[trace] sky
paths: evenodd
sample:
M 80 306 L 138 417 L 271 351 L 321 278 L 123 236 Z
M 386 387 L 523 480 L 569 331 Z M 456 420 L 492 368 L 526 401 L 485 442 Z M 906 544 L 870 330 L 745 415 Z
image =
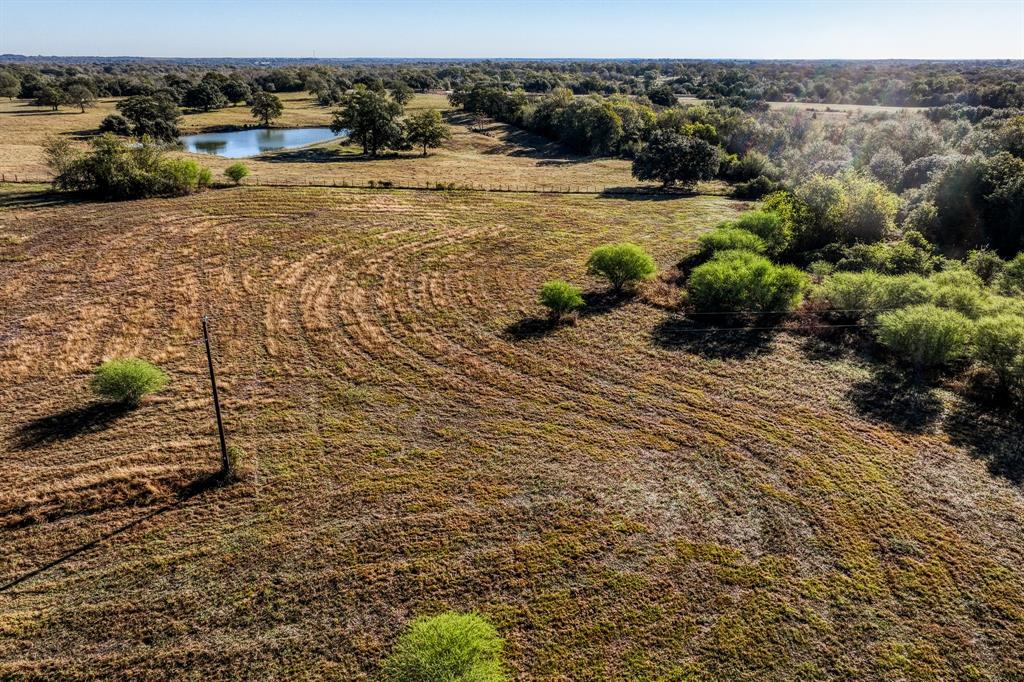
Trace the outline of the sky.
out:
M 75 56 L 220 57 L 493 57 L 835 59 L 946 59 L 999 58 L 1024 59 L 1024 0 L 561 0 L 355 0 L 0 0 L 0 53 Z

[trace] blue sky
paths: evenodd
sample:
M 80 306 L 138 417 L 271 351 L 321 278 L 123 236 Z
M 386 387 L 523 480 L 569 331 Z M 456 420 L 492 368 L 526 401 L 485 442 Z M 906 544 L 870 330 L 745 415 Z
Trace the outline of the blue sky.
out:
M 548 1 L 460 0 L 387 0 L 373 1 L 311 0 L 0 0 L 0 53 L 56 55 L 208 56 L 227 57 L 280 56 L 365 57 L 661 57 L 694 58 L 1024 58 L 1024 0 L 723 0 Z

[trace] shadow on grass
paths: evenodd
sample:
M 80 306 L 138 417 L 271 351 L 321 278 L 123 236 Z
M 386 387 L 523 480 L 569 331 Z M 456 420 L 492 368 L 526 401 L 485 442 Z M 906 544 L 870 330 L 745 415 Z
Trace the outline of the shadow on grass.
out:
M 769 352 L 771 344 L 777 332 L 773 325 L 766 324 L 763 319 L 758 329 L 737 328 L 736 319 L 726 320 L 711 316 L 700 316 L 696 319 L 673 314 L 664 318 L 653 330 L 651 336 L 655 345 L 666 349 L 686 351 L 709 359 L 740 360 Z
M 872 369 L 871 377 L 853 384 L 847 395 L 860 414 L 875 421 L 887 423 L 907 432 L 921 432 L 926 430 L 942 415 L 943 405 L 934 388 L 918 378 L 909 377 L 890 367 L 882 365 Z
M 0 586 L 0 593 L 5 592 L 59 565 L 100 545 L 106 541 L 116 537 L 138 526 L 144 522 L 177 508 L 187 501 L 203 492 L 223 484 L 227 480 L 223 472 L 219 471 L 211 474 L 204 474 L 179 490 L 174 501 L 145 514 L 72 550 L 45 564 L 14 578 Z
M 1007 407 L 984 406 L 970 400 L 960 400 L 947 416 L 944 423 L 945 430 L 951 442 L 967 449 L 972 456 L 985 462 L 990 473 L 1005 478 L 1015 484 L 1024 483 L 1024 425 L 1021 413 Z
M 505 327 L 502 333 L 502 337 L 511 341 L 520 341 L 541 338 L 551 333 L 558 327 L 558 323 L 548 317 L 544 317 L 528 316 Z
M 664 190 L 660 188 L 649 186 L 622 186 L 620 187 L 606 187 L 598 194 L 598 198 L 611 199 L 622 199 L 630 201 L 667 201 L 700 196 L 697 192 L 689 190 L 675 189 Z
M 584 306 L 577 310 L 577 314 L 581 317 L 592 317 L 607 314 L 637 299 L 637 291 L 628 289 L 617 292 L 612 290 L 592 291 L 583 293 Z
M 103 431 L 136 407 L 121 403 L 111 403 L 97 402 L 81 407 L 71 408 L 27 422 L 16 430 L 14 436 L 14 448 L 20 450 L 28 450 L 48 444 L 67 440 L 83 434 Z

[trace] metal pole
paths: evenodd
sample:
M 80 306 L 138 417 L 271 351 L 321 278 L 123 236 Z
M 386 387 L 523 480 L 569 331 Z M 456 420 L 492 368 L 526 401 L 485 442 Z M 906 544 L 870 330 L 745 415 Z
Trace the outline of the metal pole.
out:
M 202 326 L 212 391 L 212 395 L 214 404 L 220 443 L 222 466 L 222 473 L 227 474 L 229 471 L 229 461 L 219 401 L 212 357 L 209 340 L 208 329 L 208 317 L 204 315 L 202 318 Z

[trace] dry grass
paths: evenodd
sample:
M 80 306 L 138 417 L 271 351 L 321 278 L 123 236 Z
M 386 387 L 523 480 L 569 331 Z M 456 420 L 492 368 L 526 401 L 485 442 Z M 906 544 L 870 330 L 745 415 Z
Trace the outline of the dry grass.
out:
M 450 109 L 444 95 L 418 94 L 406 109 L 410 112 L 430 107 L 444 111 L 453 127 L 453 140 L 424 159 L 413 151 L 367 161 L 356 149 L 331 142 L 298 149 L 266 154 L 244 161 L 254 173 L 246 183 L 274 183 L 365 184 L 369 180 L 416 186 L 441 182 L 468 186 L 552 188 L 597 188 L 634 186 L 629 161 L 618 159 L 592 159 L 570 155 L 557 146 L 503 124 L 491 123 L 474 132 L 470 118 Z M 54 113 L 22 101 L 0 102 L 0 172 L 10 179 L 14 176 L 43 180 L 49 176 L 41 148 L 48 135 L 61 134 L 84 140 L 115 107 L 111 99 L 83 113 L 66 108 Z M 331 122 L 331 109 L 319 106 L 305 93 L 284 93 L 285 114 L 274 124 L 281 127 L 324 126 Z M 244 105 L 206 113 L 187 114 L 181 123 L 185 133 L 253 124 L 249 111 Z M 212 168 L 219 177 L 225 168 L 236 161 L 207 155 L 180 153 Z
M 415 615 L 451 609 L 484 611 L 508 639 L 508 660 L 521 679 L 1012 679 L 1024 675 L 1024 496 L 1008 477 L 1021 433 L 990 414 L 979 417 L 944 392 L 881 406 L 887 385 L 861 360 L 787 334 L 738 342 L 681 331 L 671 312 L 647 301 L 672 301 L 672 283 L 665 280 L 622 305 L 593 305 L 575 324 L 548 331 L 532 321 L 538 284 L 557 275 L 600 290 L 582 271 L 590 247 L 626 238 L 646 246 L 665 269 L 685 255 L 697 233 L 741 208 L 719 196 L 642 202 L 581 196 L 242 188 L 171 200 L 70 204 L 19 188 L 0 192 L 0 443 L 0 584 L 60 562 L 0 592 L 0 677 L 83 679 L 370 679 L 403 624 Z M 126 354 L 152 358 L 171 373 L 170 387 L 128 414 L 88 413 L 87 371 L 104 357 Z M 229 432 L 244 452 L 245 480 L 225 489 L 193 484 L 218 466 L 196 318 L 204 309 L 212 315 Z

